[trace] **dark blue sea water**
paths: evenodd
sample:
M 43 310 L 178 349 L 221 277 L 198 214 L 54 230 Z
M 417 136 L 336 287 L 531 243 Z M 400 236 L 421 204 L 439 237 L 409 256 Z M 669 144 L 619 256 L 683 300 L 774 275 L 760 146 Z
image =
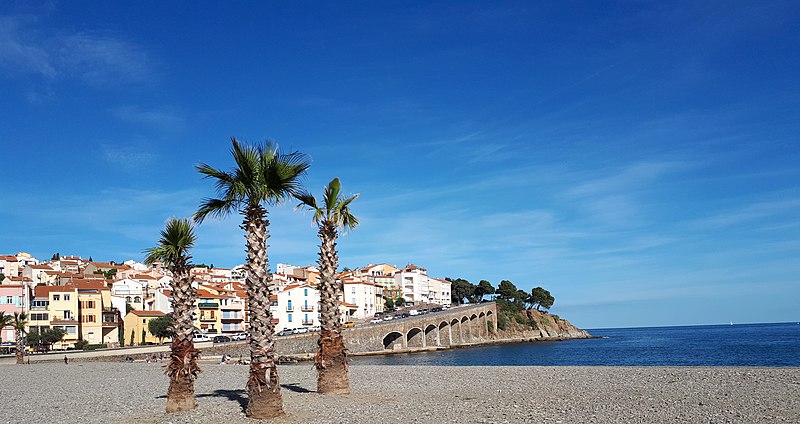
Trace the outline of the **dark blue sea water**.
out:
M 399 365 L 498 366 L 513 365 L 568 366 L 760 366 L 774 367 L 800 366 L 800 323 L 776 323 L 772 324 L 756 324 L 600 329 L 588 330 L 591 334 L 602 338 L 553 342 L 539 342 L 485 346 L 432 352 L 365 357 L 354 357 L 352 364 Z

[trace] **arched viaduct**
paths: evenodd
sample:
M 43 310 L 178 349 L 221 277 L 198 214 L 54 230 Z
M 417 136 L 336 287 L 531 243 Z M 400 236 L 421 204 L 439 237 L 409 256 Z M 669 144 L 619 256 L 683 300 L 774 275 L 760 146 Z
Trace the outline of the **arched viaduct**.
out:
M 345 342 L 348 350 L 353 353 L 379 352 L 381 351 L 454 346 L 481 343 L 492 340 L 497 334 L 497 310 L 496 303 L 490 302 L 452 308 L 439 312 L 382 322 L 375 324 L 368 324 L 344 330 Z M 316 351 L 317 334 L 303 334 L 277 338 L 276 349 L 279 354 L 295 354 L 312 353 Z

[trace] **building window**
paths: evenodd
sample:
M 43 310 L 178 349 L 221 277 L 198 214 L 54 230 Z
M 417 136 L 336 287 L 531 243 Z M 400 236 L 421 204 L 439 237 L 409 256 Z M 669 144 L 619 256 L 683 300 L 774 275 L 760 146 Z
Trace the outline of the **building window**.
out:
M 49 314 L 47 313 L 32 313 L 30 316 L 32 321 L 48 321 L 49 319 Z
M 137 295 L 134 299 L 134 303 L 139 303 L 141 302 L 141 298 L 138 296 Z
M 71 311 L 67 310 L 62 312 L 64 313 L 63 314 L 64 320 L 71 320 L 72 318 L 72 316 Z
M 356 287 L 354 287 L 356 286 L 352 287 L 351 292 L 353 294 L 357 293 L 356 292 Z
M 85 323 L 92 323 L 96 322 L 95 320 L 95 316 L 93 315 L 85 315 L 80 318 L 82 318 L 81 321 Z
M 288 322 L 292 322 L 292 314 L 288 314 L 287 317 L 288 315 Z
M 306 287 L 304 290 L 304 296 L 308 296 L 308 290 Z
M 64 301 L 68 301 L 70 300 L 70 296 L 69 294 L 65 294 L 64 297 Z
M 53 300 L 56 301 L 60 301 L 60 295 L 56 294 L 53 295 Z
M 6 299 L 6 303 L 11 304 L 13 304 L 14 303 L 13 298 L 13 296 L 7 296 Z
M 133 299 L 129 296 L 126 296 L 125 301 L 126 299 L 126 303 L 130 303 L 132 300 Z

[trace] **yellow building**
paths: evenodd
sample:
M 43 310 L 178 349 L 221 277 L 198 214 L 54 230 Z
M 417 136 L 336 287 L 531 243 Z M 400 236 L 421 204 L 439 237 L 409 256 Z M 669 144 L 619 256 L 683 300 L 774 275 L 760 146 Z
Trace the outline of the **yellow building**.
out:
M 62 341 L 53 345 L 53 349 L 60 349 L 74 347 L 75 343 L 79 338 L 79 316 L 78 289 L 72 286 L 36 286 L 34 290 L 34 298 L 32 302 L 29 320 L 29 331 L 41 331 L 56 327 L 64 329 L 66 333 Z
M 149 323 L 152 319 L 165 316 L 166 314 L 160 311 L 145 311 L 133 310 L 124 317 L 124 339 L 126 346 L 132 345 L 151 344 L 157 344 L 161 341 L 149 332 Z
M 119 339 L 118 326 L 119 312 L 111 306 L 110 288 L 102 281 L 82 281 L 74 283 L 78 291 L 80 330 L 81 338 L 91 344 L 117 344 Z
M 204 333 L 212 335 L 221 333 L 222 325 L 221 300 L 233 298 L 232 297 L 223 295 L 216 294 L 204 289 L 197 290 L 197 299 L 195 317 L 195 326 Z

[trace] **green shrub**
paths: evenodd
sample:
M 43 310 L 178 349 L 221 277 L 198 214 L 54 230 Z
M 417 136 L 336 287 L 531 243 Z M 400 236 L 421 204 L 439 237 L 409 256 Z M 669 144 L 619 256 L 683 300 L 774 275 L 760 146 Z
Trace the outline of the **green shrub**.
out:
M 549 321 L 548 317 L 543 317 L 542 319 L 542 323 L 545 325 L 549 325 L 550 323 L 550 319 Z
M 88 341 L 87 343 L 83 348 L 83 350 L 89 351 L 108 348 L 106 344 L 88 344 Z
M 506 315 L 502 313 L 498 315 L 498 328 L 502 330 L 506 329 L 508 319 L 507 319 Z
M 554 314 L 549 315 L 557 322 L 561 320 L 559 316 Z
M 85 340 L 81 339 L 80 339 L 75 342 L 75 349 L 82 350 L 86 350 L 86 346 L 89 345 L 89 342 Z

